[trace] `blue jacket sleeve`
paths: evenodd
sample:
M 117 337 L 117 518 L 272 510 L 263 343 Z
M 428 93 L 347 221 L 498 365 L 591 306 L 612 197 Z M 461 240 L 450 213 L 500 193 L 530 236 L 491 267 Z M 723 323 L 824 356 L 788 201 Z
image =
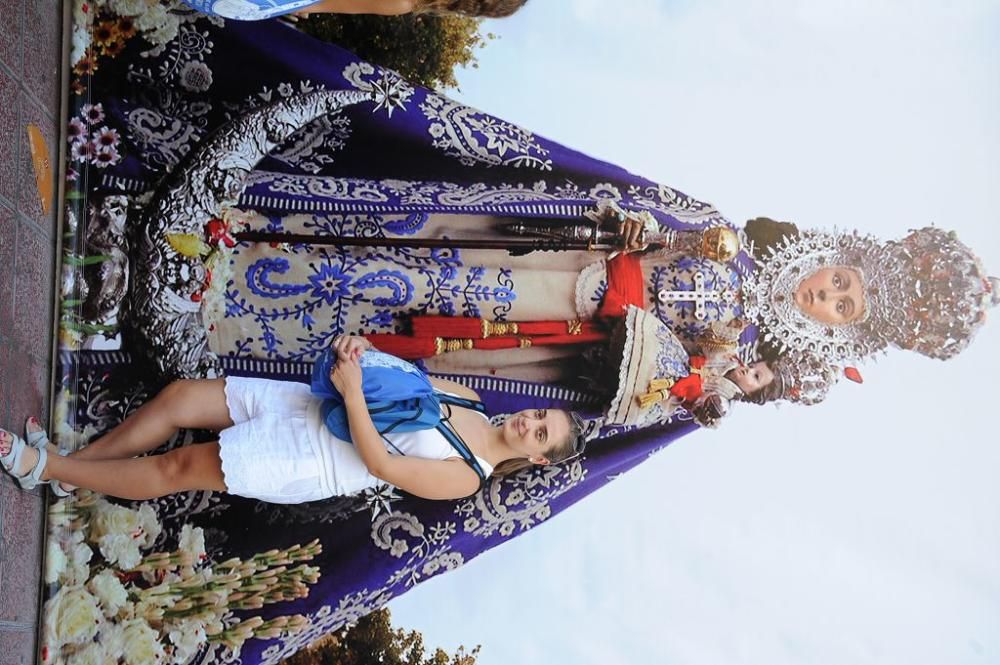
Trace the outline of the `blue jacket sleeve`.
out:
M 330 379 L 330 374 L 335 364 L 336 358 L 333 349 L 327 348 L 314 363 L 313 368 L 311 382 L 311 392 L 319 397 L 339 399 L 340 395 Z

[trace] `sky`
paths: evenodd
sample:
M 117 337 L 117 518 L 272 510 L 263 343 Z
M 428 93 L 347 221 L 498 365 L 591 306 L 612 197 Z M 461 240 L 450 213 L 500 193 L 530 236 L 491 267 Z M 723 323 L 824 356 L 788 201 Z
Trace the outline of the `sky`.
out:
M 481 665 L 521 663 L 813 664 L 876 663 L 1000 663 L 1000 454 L 993 431 L 1000 389 L 1000 323 L 992 319 L 965 353 L 945 363 L 898 351 L 859 365 L 865 384 L 840 383 L 821 406 L 742 407 L 718 429 L 690 435 L 547 523 L 392 601 L 394 623 L 422 631 L 431 646 L 483 645 Z M 484 26 L 500 36 L 479 55 L 480 68 L 460 73 L 459 100 L 714 204 L 736 224 L 762 214 L 815 228 L 859 228 L 889 239 L 930 223 L 956 230 L 995 275 L 1000 270 L 1000 1 L 776 0 L 532 0 L 519 14 Z

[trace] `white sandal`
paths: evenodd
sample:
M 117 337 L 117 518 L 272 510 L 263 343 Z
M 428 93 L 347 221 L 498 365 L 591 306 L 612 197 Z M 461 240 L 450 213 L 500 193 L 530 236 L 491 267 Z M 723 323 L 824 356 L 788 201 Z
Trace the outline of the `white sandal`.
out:
M 11 447 L 7 454 L 0 457 L 0 462 L 7 473 L 17 480 L 22 489 L 29 490 L 33 489 L 41 482 L 41 477 L 47 463 L 48 452 L 45 448 L 37 449 L 38 458 L 33 468 L 23 474 L 19 474 L 15 471 L 20 466 L 24 452 L 29 446 L 21 437 L 0 428 L 0 432 L 8 434 L 11 438 Z
M 28 425 L 33 421 L 41 428 L 41 424 L 37 419 L 32 416 L 27 419 L 25 423 L 25 442 L 30 446 L 40 450 L 47 450 L 47 446 L 50 442 L 46 429 L 41 429 L 36 432 L 27 432 Z M 73 491 L 63 489 L 59 480 L 51 478 L 48 482 L 51 490 L 54 495 L 60 498 L 64 498 L 72 495 Z M 68 451 L 58 450 L 59 456 L 68 456 Z

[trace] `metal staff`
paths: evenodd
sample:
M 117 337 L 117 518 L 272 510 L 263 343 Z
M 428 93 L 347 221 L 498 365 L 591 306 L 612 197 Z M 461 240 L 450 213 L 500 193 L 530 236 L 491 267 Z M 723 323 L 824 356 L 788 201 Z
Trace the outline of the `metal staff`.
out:
M 606 230 L 596 223 L 591 226 L 577 223 L 565 224 L 531 224 L 524 222 L 498 224 L 498 231 L 511 237 L 492 239 L 482 239 L 354 237 L 342 237 L 246 231 L 234 234 L 237 241 L 300 244 L 345 247 L 359 246 L 364 247 L 447 248 L 462 249 L 503 249 L 516 256 L 536 251 L 562 251 L 575 250 L 598 251 L 612 251 L 620 248 L 617 234 Z

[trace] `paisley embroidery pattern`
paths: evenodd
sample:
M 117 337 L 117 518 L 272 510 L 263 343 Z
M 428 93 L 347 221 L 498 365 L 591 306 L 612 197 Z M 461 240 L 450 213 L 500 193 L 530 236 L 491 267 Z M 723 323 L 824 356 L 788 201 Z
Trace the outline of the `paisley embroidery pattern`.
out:
M 427 119 L 431 121 L 428 130 L 433 140 L 433 145 L 461 162 L 465 166 L 483 165 L 492 166 L 507 166 L 552 171 L 552 161 L 548 157 L 548 152 L 534 137 L 532 133 L 522 128 L 435 94 L 428 94 L 426 101 L 419 106 Z

